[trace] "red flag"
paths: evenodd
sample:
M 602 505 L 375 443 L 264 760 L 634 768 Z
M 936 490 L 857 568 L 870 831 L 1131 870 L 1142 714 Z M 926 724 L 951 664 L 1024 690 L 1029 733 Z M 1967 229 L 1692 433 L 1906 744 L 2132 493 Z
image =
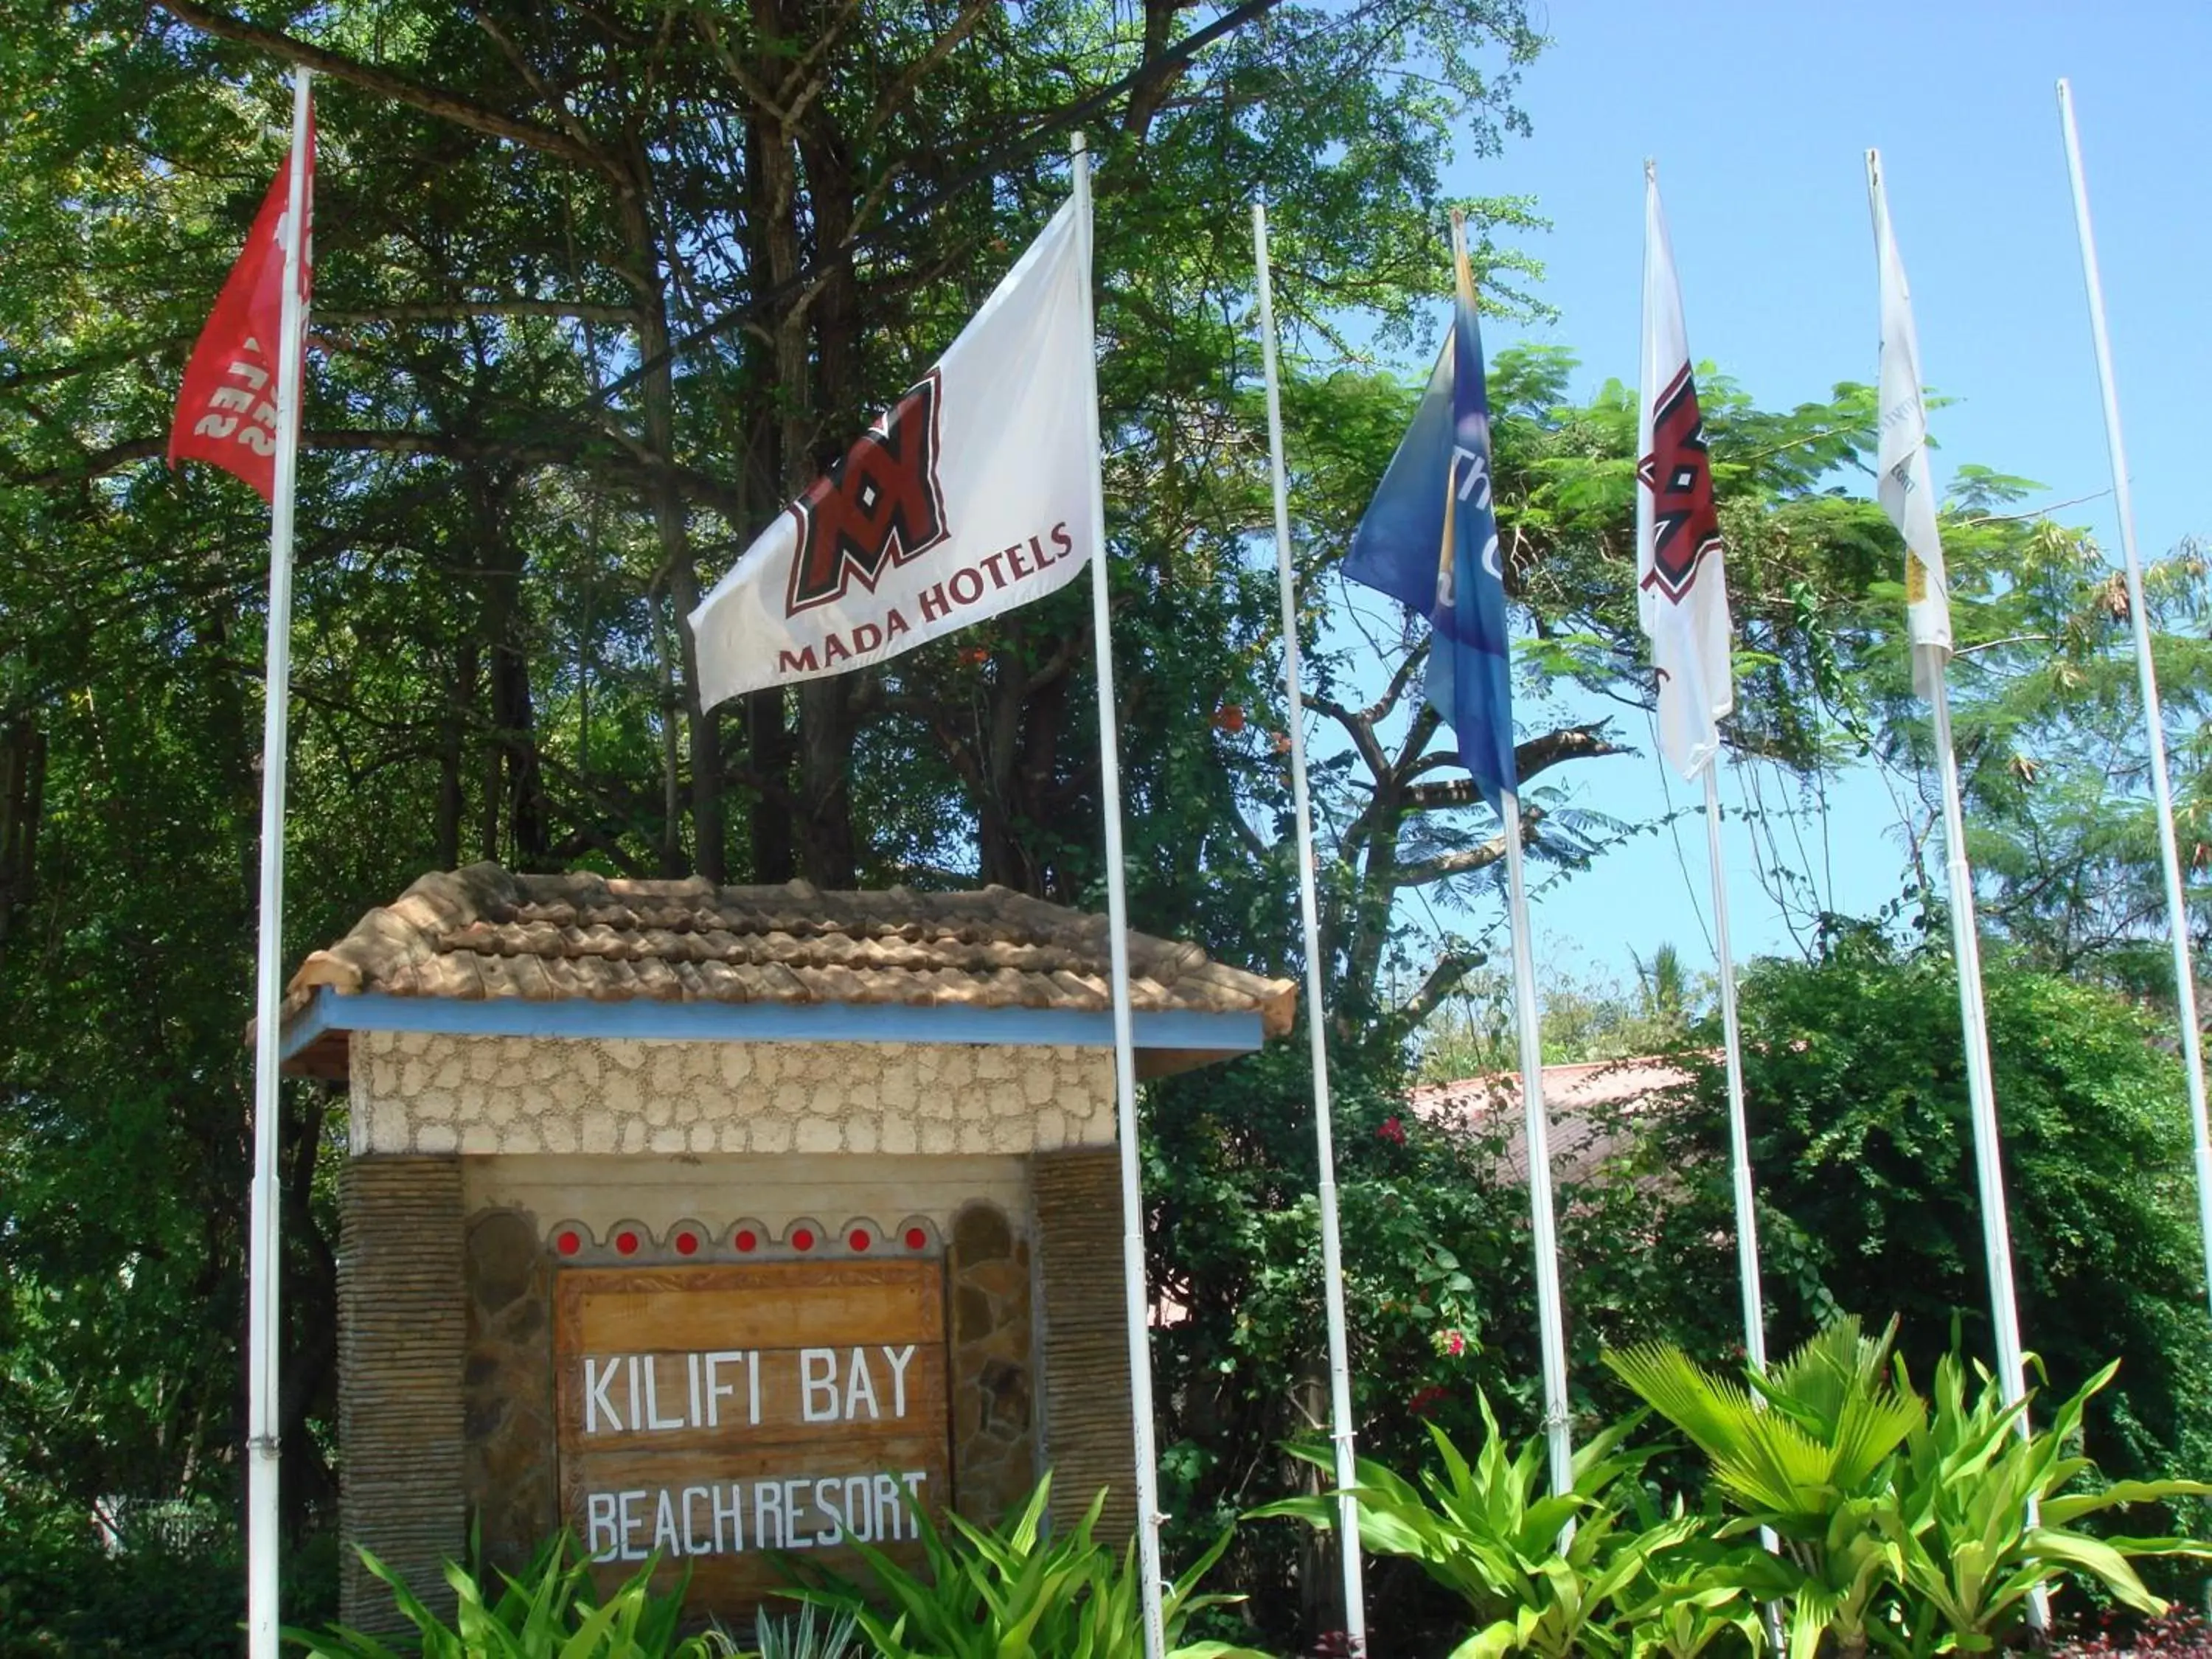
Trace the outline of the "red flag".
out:
M 289 155 L 257 215 L 245 249 L 225 284 L 185 370 L 167 448 L 170 465 L 188 456 L 222 468 L 253 487 L 265 501 L 273 501 L 278 416 L 276 373 L 283 287 L 285 225 L 292 161 Z M 314 133 L 311 111 L 307 125 L 302 204 L 310 234 L 301 241 L 299 289 L 303 319 L 311 285 L 311 268 Z

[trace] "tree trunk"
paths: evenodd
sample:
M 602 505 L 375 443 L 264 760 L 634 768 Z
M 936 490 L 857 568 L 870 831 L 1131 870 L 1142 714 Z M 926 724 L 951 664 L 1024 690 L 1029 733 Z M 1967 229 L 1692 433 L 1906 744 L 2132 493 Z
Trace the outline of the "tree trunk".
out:
M 36 836 L 41 811 L 46 761 L 46 738 L 26 716 L 12 722 L 0 750 L 0 949 L 5 949 L 15 909 L 31 902 L 34 884 Z
M 785 386 L 787 416 L 785 455 L 787 465 L 797 450 L 800 475 L 789 480 L 794 490 L 804 486 L 842 453 L 858 422 L 857 301 L 851 267 L 824 258 L 846 241 L 852 226 L 853 190 L 848 162 L 823 100 L 815 100 L 795 135 L 805 170 L 817 264 L 827 264 L 810 307 L 816 351 L 814 398 L 795 396 L 802 385 Z M 805 683 L 799 693 L 800 798 L 805 837 L 801 860 L 808 879 L 826 890 L 850 889 L 857 879 L 859 856 L 849 783 L 860 704 L 867 690 L 867 677 L 859 672 Z
M 521 594 L 521 554 L 505 536 L 504 483 L 487 480 L 477 484 L 478 556 L 483 579 L 484 631 L 489 665 L 489 688 L 491 735 L 486 771 L 485 819 L 488 840 L 495 842 L 499 810 L 503 801 L 510 857 L 518 869 L 544 869 L 547 858 L 546 805 L 530 684 L 529 631 Z
M 472 635 L 464 636 L 456 647 L 452 676 L 440 723 L 440 773 L 434 827 L 436 857 L 441 868 L 453 869 L 460 864 L 461 827 L 465 808 L 463 769 L 466 714 L 474 698 L 477 668 L 477 647 Z
M 718 884 L 726 879 L 721 805 L 722 768 L 718 715 L 701 707 L 696 645 L 688 618 L 701 598 L 689 537 L 689 518 L 678 479 L 672 364 L 667 318 L 667 283 L 647 201 L 652 175 L 650 160 L 641 152 L 632 161 L 632 182 L 621 191 L 619 204 L 628 249 L 631 284 L 639 295 L 639 347 L 642 366 L 640 386 L 645 447 L 659 469 L 651 488 L 651 503 L 678 634 L 684 708 L 690 728 L 690 799 L 695 841 L 693 857 L 696 872 Z

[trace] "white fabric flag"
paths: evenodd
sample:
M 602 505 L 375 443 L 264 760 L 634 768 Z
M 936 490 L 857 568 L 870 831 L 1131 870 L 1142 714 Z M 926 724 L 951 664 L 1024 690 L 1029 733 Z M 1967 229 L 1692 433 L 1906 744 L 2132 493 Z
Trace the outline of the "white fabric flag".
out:
M 1048 593 L 1072 580 L 1093 553 L 1091 504 L 1098 461 L 1084 402 L 1093 384 L 1093 341 L 1085 324 L 1091 228 L 1073 199 L 1054 216 L 935 366 L 768 528 L 692 612 L 702 708 L 750 690 L 832 675 L 869 665 Z
M 1937 647 L 1937 672 L 1953 651 L 1947 580 L 1936 519 L 1936 505 L 1926 456 L 1927 427 L 1909 289 L 1890 227 L 1878 153 L 1869 151 L 1869 188 L 1880 270 L 1881 330 L 1878 390 L 1878 500 L 1905 543 L 1909 636 L 1913 647 L 1915 683 L 1926 694 L 1921 645 Z
M 1719 752 L 1718 721 L 1732 712 L 1731 625 L 1726 588 L 1724 553 L 1671 246 L 1653 170 L 1647 167 L 1641 404 L 1638 456 L 1638 592 L 1639 612 L 1658 679 L 1658 737 L 1666 758 L 1685 779 L 1693 778 Z

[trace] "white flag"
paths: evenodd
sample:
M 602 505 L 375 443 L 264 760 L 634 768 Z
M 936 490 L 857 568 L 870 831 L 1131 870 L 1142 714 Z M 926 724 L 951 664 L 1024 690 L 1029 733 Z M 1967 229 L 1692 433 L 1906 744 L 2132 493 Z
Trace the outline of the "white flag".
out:
M 1638 569 L 1639 614 L 1658 678 L 1659 740 L 1668 759 L 1685 779 L 1694 777 L 1719 751 L 1718 721 L 1732 712 L 1731 625 L 1726 589 L 1724 554 L 1672 252 L 1653 169 L 1647 164 L 1641 407 L 1638 439 Z
M 935 366 L 762 534 L 692 613 L 702 708 L 747 691 L 866 667 L 1052 592 L 1072 579 L 1092 554 L 1091 503 L 1098 461 L 1084 402 L 1093 388 L 1093 342 L 1086 324 L 1091 228 L 1073 199 L 1055 216 Z
M 1881 329 L 1878 396 L 1878 500 L 1906 544 L 1905 586 L 1916 685 L 1926 695 L 1921 645 L 1937 647 L 1936 671 L 1952 653 L 1952 638 L 1945 568 L 1936 523 L 1936 506 L 1926 457 L 1926 421 L 1909 289 L 1890 228 L 1878 151 L 1868 151 L 1869 189 L 1880 270 Z

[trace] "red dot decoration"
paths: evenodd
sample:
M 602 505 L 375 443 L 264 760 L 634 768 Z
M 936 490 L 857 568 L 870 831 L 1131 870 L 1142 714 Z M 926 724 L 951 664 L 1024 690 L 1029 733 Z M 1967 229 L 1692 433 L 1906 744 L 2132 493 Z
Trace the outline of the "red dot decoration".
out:
M 905 1243 L 909 1249 L 919 1250 L 924 1248 L 927 1243 L 927 1235 L 921 1227 L 912 1227 L 908 1230 L 905 1235 Z
M 792 1234 L 790 1242 L 794 1248 L 801 1252 L 811 1250 L 815 1242 L 814 1235 L 810 1229 L 799 1228 Z
M 750 1253 L 756 1249 L 758 1243 L 757 1236 L 750 1229 L 739 1231 L 735 1236 L 734 1242 L 736 1249 L 742 1253 Z
M 866 1229 L 854 1228 L 848 1236 L 848 1244 L 854 1252 L 865 1252 L 871 1247 L 871 1234 Z
M 697 1251 L 700 1241 L 696 1234 L 686 1231 L 678 1234 L 674 1241 L 675 1249 L 679 1255 L 688 1256 L 694 1255 Z
M 638 1237 L 634 1231 L 625 1231 L 617 1235 L 615 1241 L 617 1251 L 625 1255 L 635 1254 L 638 1247 Z
M 574 1255 L 579 1253 L 581 1247 L 581 1241 L 579 1235 L 572 1229 L 559 1233 L 556 1239 L 556 1248 L 562 1255 Z

